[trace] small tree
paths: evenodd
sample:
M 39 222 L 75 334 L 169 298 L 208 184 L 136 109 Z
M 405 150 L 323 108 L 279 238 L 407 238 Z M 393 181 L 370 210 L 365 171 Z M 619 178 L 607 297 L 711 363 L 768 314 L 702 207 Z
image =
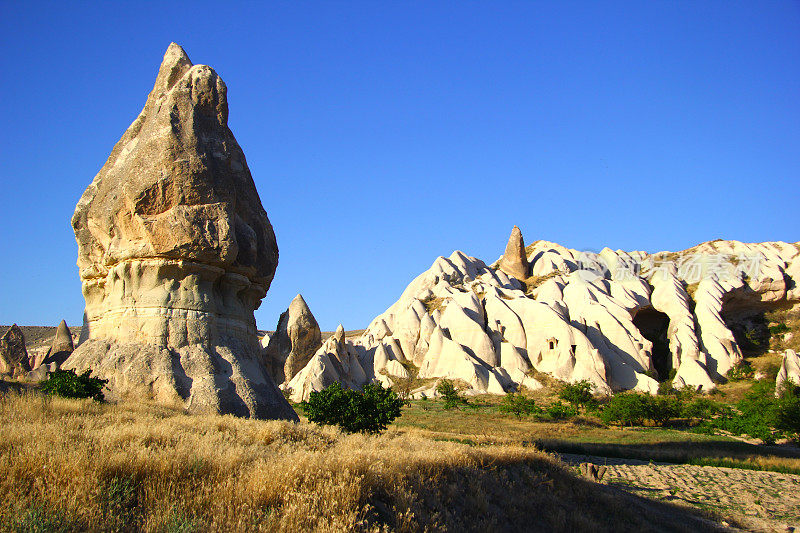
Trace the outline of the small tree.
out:
M 67 398 L 92 398 L 97 401 L 104 401 L 103 389 L 109 381 L 99 378 L 92 378 L 90 369 L 78 376 L 74 370 L 55 370 L 49 374 L 47 379 L 41 385 L 41 390 L 47 394 L 52 395 L 56 395 Z
M 403 362 L 402 365 L 406 370 L 408 374 L 406 377 L 393 376 L 392 379 L 393 382 L 392 389 L 396 391 L 400 398 L 404 400 L 409 400 L 411 396 L 411 392 L 414 386 L 417 382 L 417 377 L 420 369 L 410 362 Z
M 504 397 L 502 402 L 499 407 L 500 412 L 510 413 L 514 414 L 519 420 L 525 415 L 538 414 L 542 412 L 541 408 L 537 406 L 535 400 L 526 397 L 520 393 L 509 393 Z
M 310 393 L 309 400 L 300 403 L 300 407 L 306 414 L 311 422 L 323 425 L 337 425 L 345 431 L 352 433 L 357 432 L 372 433 L 376 434 L 384 431 L 393 420 L 401 415 L 401 408 L 404 403 L 393 390 L 384 388 L 380 382 L 369 383 L 364 386 L 360 392 L 344 388 L 337 382 L 322 391 L 315 391 Z
M 563 420 L 578 415 L 578 409 L 574 405 L 562 403 L 560 400 L 549 405 L 544 411 L 546 416 L 553 420 Z
M 777 401 L 778 406 L 776 428 L 790 434 L 794 434 L 796 438 L 800 433 L 800 386 L 796 386 L 791 384 L 785 384 Z
M 453 382 L 449 379 L 443 378 L 436 384 L 436 392 L 441 396 L 444 401 L 444 409 L 448 410 L 451 409 L 456 408 L 461 405 L 467 405 L 468 403 L 466 399 L 460 393 Z
M 600 417 L 604 423 L 609 424 L 616 423 L 622 425 L 642 425 L 644 421 L 648 416 L 647 400 L 645 399 L 644 395 L 635 393 L 623 393 L 612 396 L 609 400 L 603 407 L 600 413 Z
M 670 420 L 681 416 L 683 409 L 683 404 L 681 400 L 673 396 L 656 396 L 629 392 L 615 395 L 603 406 L 600 416 L 604 423 L 609 424 L 616 423 L 622 425 L 643 425 L 647 419 L 658 425 L 663 425 Z
M 682 417 L 704 420 L 709 419 L 723 411 L 723 407 L 717 402 L 705 397 L 699 397 L 683 405 L 682 412 Z
M 562 385 L 558 395 L 560 399 L 567 401 L 577 409 L 580 407 L 587 407 L 596 405 L 596 401 L 593 396 L 594 384 L 587 380 L 582 380 L 575 383 L 565 383 Z

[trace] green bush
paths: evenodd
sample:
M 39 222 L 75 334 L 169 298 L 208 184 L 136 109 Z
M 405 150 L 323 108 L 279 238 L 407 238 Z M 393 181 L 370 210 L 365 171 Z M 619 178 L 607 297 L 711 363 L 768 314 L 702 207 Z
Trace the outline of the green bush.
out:
M 361 392 L 343 388 L 338 382 L 321 391 L 310 393 L 309 400 L 300 403 L 300 407 L 308 417 L 309 421 L 323 425 L 336 425 L 348 432 L 381 433 L 396 418 L 400 416 L 403 402 L 393 390 L 384 388 L 379 382 L 365 384 Z
M 766 443 L 773 443 L 778 439 L 792 433 L 797 433 L 798 429 L 791 429 L 796 420 L 800 418 L 800 407 L 797 403 L 798 395 L 791 391 L 776 398 L 774 383 L 764 380 L 755 382 L 744 398 L 736 403 L 735 410 L 731 408 L 723 410 L 719 417 L 703 423 L 708 428 L 721 429 L 739 435 L 748 435 L 762 440 Z
M 648 409 L 647 418 L 658 425 L 663 425 L 670 420 L 680 417 L 682 412 L 682 404 L 681 400 L 675 397 L 665 396 L 647 396 L 647 405 Z
M 727 373 L 727 378 L 731 381 L 740 381 L 748 379 L 752 379 L 754 375 L 754 371 L 751 366 L 747 361 L 743 360 L 732 367 Z
M 567 383 L 563 384 L 558 394 L 559 398 L 566 401 L 576 408 L 580 406 L 585 407 L 596 406 L 596 401 L 593 396 L 594 384 L 587 380 L 582 380 L 571 384 Z
M 544 414 L 552 420 L 560 420 L 572 417 L 578 415 L 578 410 L 574 405 L 562 403 L 560 400 L 551 404 L 544 410 Z
M 77 375 L 74 370 L 56 370 L 48 375 L 48 378 L 41 385 L 41 390 L 46 393 L 52 395 L 56 395 L 67 398 L 92 398 L 97 401 L 104 401 L 103 389 L 109 381 L 99 378 L 94 378 L 90 377 L 92 371 L 88 370 L 81 375 Z
M 649 420 L 658 425 L 662 425 L 668 421 L 681 415 L 682 403 L 679 398 L 670 396 L 652 396 L 647 394 L 629 393 L 622 393 L 611 397 L 601 410 L 600 416 L 604 423 L 608 424 L 631 425 L 643 425 L 645 421 Z
M 683 405 L 682 410 L 682 416 L 688 418 L 698 419 L 702 420 L 709 419 L 723 412 L 723 406 L 717 402 L 705 397 L 699 397 Z
M 444 401 L 444 409 L 448 410 L 459 407 L 461 405 L 467 405 L 468 401 L 464 398 L 451 380 L 444 378 L 436 384 L 436 392 L 441 396 Z
M 642 425 L 647 418 L 647 406 L 645 396 L 637 393 L 623 393 L 612 396 L 602 408 L 600 415 L 601 420 L 606 424 L 633 425 Z
M 785 387 L 777 401 L 778 406 L 777 411 L 777 419 L 776 428 L 790 434 L 794 434 L 795 438 L 800 434 L 800 387 L 794 386 Z
M 778 335 L 784 333 L 789 332 L 790 330 L 786 323 L 782 322 L 774 326 L 771 326 L 768 328 L 771 335 Z
M 671 380 L 666 380 L 659 383 L 657 393 L 659 395 L 675 395 L 676 389 L 674 388 Z
M 537 406 L 535 400 L 526 397 L 519 393 L 510 393 L 505 396 L 500 404 L 499 409 L 502 412 L 514 414 L 519 420 L 525 415 L 541 414 L 542 409 Z

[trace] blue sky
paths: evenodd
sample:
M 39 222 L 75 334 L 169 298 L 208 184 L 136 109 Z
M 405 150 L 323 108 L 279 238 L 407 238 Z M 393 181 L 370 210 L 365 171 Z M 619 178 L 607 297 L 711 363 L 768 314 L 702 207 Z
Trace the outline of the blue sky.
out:
M 513 223 L 520 226 L 527 241 L 544 238 L 578 249 L 677 250 L 714 238 L 798 241 L 800 224 L 800 2 L 405 2 L 89 3 L 0 1 L 0 160 L 2 260 L 0 274 L 0 324 L 79 324 L 84 306 L 75 264 L 77 249 L 69 222 L 77 200 L 143 105 L 169 42 L 181 43 L 194 63 L 214 66 L 228 86 L 230 126 L 242 148 L 278 238 L 280 262 L 273 286 L 256 315 L 260 329 L 273 329 L 279 314 L 300 291 L 324 328 L 360 329 L 397 299 L 408 282 L 440 256 L 458 249 L 491 263 L 501 254 Z

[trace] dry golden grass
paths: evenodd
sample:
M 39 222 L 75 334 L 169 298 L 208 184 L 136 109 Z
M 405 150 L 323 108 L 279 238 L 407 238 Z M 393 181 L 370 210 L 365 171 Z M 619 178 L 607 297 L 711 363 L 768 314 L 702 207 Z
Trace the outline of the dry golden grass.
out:
M 693 512 L 629 495 L 621 490 L 582 481 L 556 459 L 533 448 L 513 445 L 479 448 L 448 442 L 437 442 L 409 432 L 391 431 L 382 436 L 344 435 L 333 429 L 278 421 L 256 421 L 223 416 L 189 416 L 179 411 L 145 404 L 99 404 L 88 401 L 49 399 L 33 393 L 0 395 L 0 530 L 23 531 L 434 531 L 577 530 L 604 531 L 637 530 L 688 531 L 711 527 Z
M 429 314 L 433 314 L 437 310 L 443 310 L 446 306 L 445 302 L 445 298 L 433 296 L 431 296 L 421 301 L 424 306 L 426 310 Z
M 522 284 L 524 285 L 526 294 L 531 294 L 531 292 L 543 283 L 548 280 L 560 275 L 563 275 L 563 272 L 558 271 L 554 271 L 547 274 L 539 276 L 534 275 L 522 280 Z

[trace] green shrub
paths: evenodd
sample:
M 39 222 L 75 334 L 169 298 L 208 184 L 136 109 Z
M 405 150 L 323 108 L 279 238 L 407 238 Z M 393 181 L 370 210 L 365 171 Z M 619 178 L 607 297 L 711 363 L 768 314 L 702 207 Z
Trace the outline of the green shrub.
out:
M 505 396 L 499 407 L 500 412 L 510 413 L 514 414 L 519 420 L 525 415 L 532 415 L 541 413 L 542 409 L 536 405 L 535 400 L 526 397 L 519 393 L 510 393 Z
M 578 410 L 574 405 L 562 403 L 560 400 L 551 404 L 544 410 L 544 414 L 552 420 L 560 420 L 572 417 L 578 415 Z
M 800 433 L 800 387 L 794 386 L 789 387 L 785 387 L 777 401 L 778 406 L 776 428 L 790 434 L 792 434 L 797 438 Z
M 647 407 L 644 395 L 636 393 L 622 393 L 612 396 L 602 408 L 600 415 L 601 420 L 607 424 L 632 425 L 642 425 L 647 418 Z
M 718 417 L 703 423 L 706 427 L 725 430 L 737 435 L 748 435 L 762 440 L 767 443 L 774 443 L 776 439 L 784 436 L 780 415 L 782 403 L 782 398 L 776 398 L 774 384 L 769 381 L 763 380 L 755 382 L 743 399 L 736 403 L 735 410 L 731 408 L 724 409 Z M 786 421 L 790 422 L 792 410 L 790 399 L 785 404 L 787 408 L 786 413 Z
M 90 377 L 92 371 L 88 370 L 81 375 L 77 375 L 74 370 L 56 370 L 48 375 L 48 378 L 41 385 L 41 390 L 46 393 L 52 395 L 56 395 L 67 398 L 92 398 L 97 401 L 104 401 L 103 389 L 109 381 L 99 378 L 94 378 Z
M 683 405 L 682 410 L 682 417 L 704 420 L 710 418 L 723 412 L 723 406 L 717 402 L 705 397 L 699 397 L 690 402 Z
M 444 409 L 448 410 L 459 407 L 461 405 L 467 405 L 468 401 L 464 398 L 451 380 L 444 378 L 436 384 L 436 392 L 441 396 L 444 401 Z
M 754 371 L 748 361 L 742 360 L 731 368 L 727 373 L 727 378 L 731 381 L 740 381 L 748 379 L 752 379 L 754 375 Z
M 587 380 L 582 380 L 571 384 L 567 383 L 563 384 L 558 394 L 559 398 L 566 401 L 576 408 L 580 406 L 586 407 L 596 405 L 596 401 L 593 396 L 594 384 Z
M 629 393 L 622 393 L 614 396 L 604 405 L 600 414 L 601 419 L 607 424 L 632 425 L 643 425 L 645 421 L 649 420 L 658 425 L 663 425 L 668 421 L 681 415 L 682 403 L 679 398 L 671 396 L 652 396 L 647 394 Z
M 668 396 L 652 396 L 648 398 L 649 407 L 648 418 L 658 425 L 663 425 L 670 420 L 681 417 L 683 405 L 679 398 Z
M 671 380 L 666 380 L 659 383 L 658 388 L 657 395 L 671 395 L 675 393 L 676 389 L 674 388 Z
M 309 421 L 323 425 L 336 425 L 348 432 L 381 433 L 396 418 L 400 416 L 403 402 L 393 390 L 384 388 L 379 382 L 365 384 L 361 392 L 343 388 L 339 383 L 335 383 L 322 391 L 311 392 L 308 401 L 301 402 L 300 407 L 308 417 Z
M 777 335 L 788 332 L 791 330 L 784 321 L 774 326 L 771 326 L 768 328 L 771 335 Z

